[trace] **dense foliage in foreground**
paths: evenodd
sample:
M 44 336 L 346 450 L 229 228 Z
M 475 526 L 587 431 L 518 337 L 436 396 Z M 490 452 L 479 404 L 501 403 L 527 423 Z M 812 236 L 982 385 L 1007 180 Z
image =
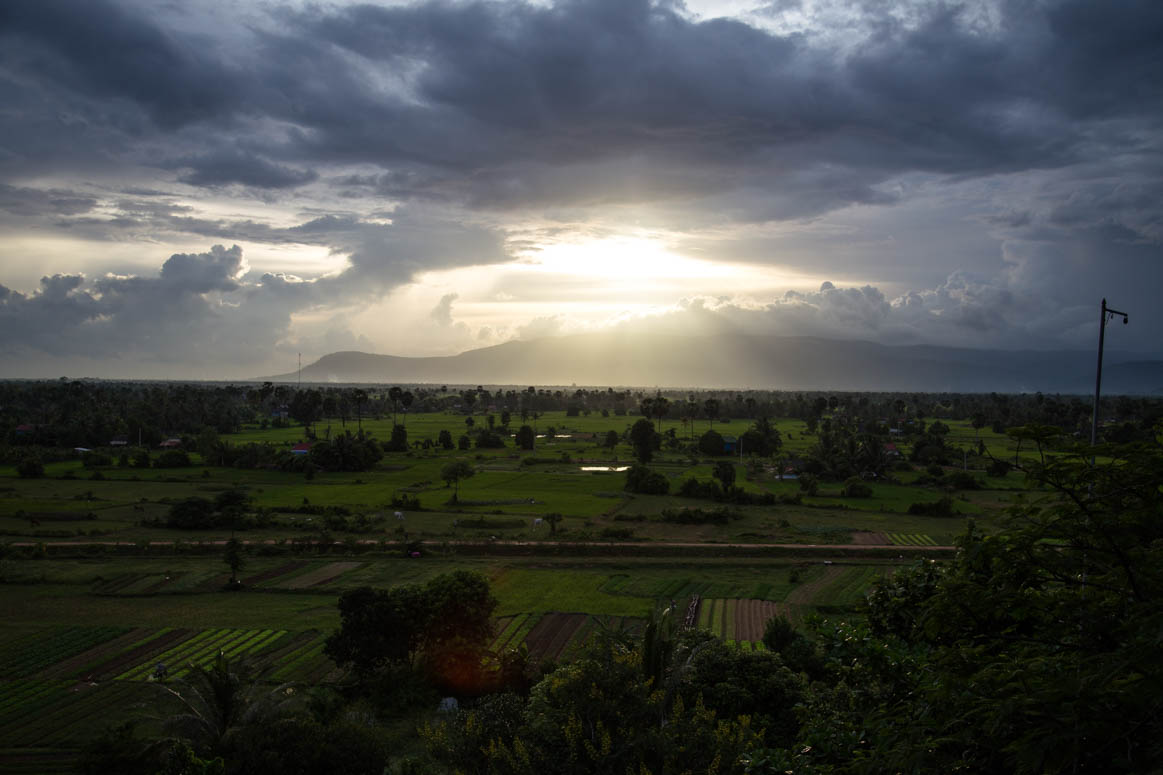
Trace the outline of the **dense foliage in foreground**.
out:
M 451 632 L 428 630 L 452 619 L 408 614 L 443 608 L 486 622 L 492 599 L 480 579 L 463 575 L 389 593 L 359 592 L 343 599 L 344 626 L 331 641 L 338 657 L 360 668 L 346 695 L 327 700 L 251 687 L 224 674 L 193 675 L 219 687 L 227 714 L 221 723 L 178 735 L 169 755 L 205 763 L 221 757 L 226 772 L 248 772 L 262 762 L 297 772 L 380 772 L 385 765 L 410 773 L 654 772 L 783 773 L 967 772 L 1074 773 L 1154 772 L 1163 767 L 1163 479 L 1163 437 L 1152 442 L 1100 449 L 1097 466 L 1084 448 L 1029 469 L 1044 497 L 1012 508 L 1006 529 L 991 537 L 969 529 L 953 562 L 919 564 L 878 584 L 854 621 L 817 620 L 808 638 L 777 617 L 768 623 L 764 652 L 745 651 L 696 631 L 679 631 L 675 612 L 658 612 L 639 639 L 614 631 L 594 640 L 577 660 L 530 674 L 517 655 L 488 655 L 485 633 L 456 639 L 456 660 L 442 660 Z M 377 723 L 409 706 L 434 708 L 436 696 L 424 688 L 448 670 L 472 665 L 496 671 L 496 679 L 475 684 L 508 688 L 468 700 L 461 711 L 426 720 L 418 731 L 423 745 L 404 752 L 386 743 Z M 399 626 L 402 641 L 381 629 Z

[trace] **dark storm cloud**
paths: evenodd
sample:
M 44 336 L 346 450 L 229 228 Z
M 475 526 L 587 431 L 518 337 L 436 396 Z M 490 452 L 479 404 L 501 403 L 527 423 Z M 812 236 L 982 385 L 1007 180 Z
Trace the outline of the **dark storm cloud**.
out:
M 104 277 L 91 282 L 78 275 L 44 277 L 37 291 L 26 295 L 0 286 L 0 351 L 14 357 L 31 353 L 92 358 L 142 355 L 170 363 L 245 363 L 258 352 L 269 351 L 289 325 L 290 310 L 282 309 L 282 301 L 259 285 L 239 282 L 243 266 L 241 248 L 216 246 L 205 254 L 176 254 L 167 259 L 157 277 Z
M 303 170 L 275 163 L 256 154 L 233 151 L 228 151 L 188 158 L 174 162 L 174 166 L 190 170 L 179 177 L 180 182 L 198 186 L 218 186 L 232 184 L 274 189 L 299 187 L 318 179 L 318 173 L 312 170 Z
M 106 0 L 89 0 L 79 3 L 56 0 L 7 0 L 0 8 L 0 33 L 7 49 L 4 63 L 28 73 L 37 72 L 40 78 L 75 92 L 110 98 L 123 98 L 140 105 L 160 126 L 175 127 L 236 109 L 240 73 L 223 68 L 211 47 L 154 25 L 141 11 Z
M 19 217 L 59 216 L 63 215 L 68 216 L 86 213 L 93 209 L 97 203 L 96 198 L 75 192 L 59 190 L 44 190 L 26 187 L 18 187 L 0 184 L 0 210 Z
M 757 318 L 742 307 L 737 319 L 812 331 L 973 343 L 973 336 L 1048 341 L 1081 325 L 1092 289 L 1112 285 L 1142 306 L 1160 285 L 1163 103 L 1163 4 L 1155 0 L 1012 0 L 973 6 L 942 2 L 836 2 L 836 29 L 776 34 L 731 19 L 694 20 L 676 4 L 631 0 L 565 0 L 551 5 L 510 2 L 430 2 L 395 5 L 264 6 L 245 22 L 145 0 L 10 0 L 0 5 L 0 172 L 0 224 L 110 240 L 192 235 L 212 240 L 322 246 L 349 259 L 346 270 L 307 284 L 275 273 L 248 283 L 229 251 L 169 260 L 156 277 L 88 281 L 54 276 L 29 296 L 0 287 L 0 305 L 17 335 L 58 352 L 91 344 L 53 332 L 114 331 L 144 351 L 172 345 L 163 331 L 146 327 L 142 311 L 205 328 L 228 353 L 242 347 L 216 325 L 255 317 L 255 348 L 268 347 L 295 311 L 370 298 L 430 270 L 508 260 L 501 224 L 548 220 L 575 234 L 628 222 L 677 230 L 706 257 L 785 265 L 855 283 L 782 299 Z M 865 233 L 832 253 L 824 240 L 789 257 L 787 241 L 730 227 L 816 218 L 854 205 L 886 212 L 875 245 Z M 301 202 L 319 191 L 352 205 L 302 212 L 298 226 L 274 225 L 243 217 L 212 217 L 163 190 L 177 182 L 196 188 L 192 199 L 230 196 Z M 127 166 L 159 176 L 151 185 L 113 185 L 109 201 L 76 185 L 34 181 L 115 179 Z M 765 5 L 755 12 L 770 22 L 811 10 L 794 0 Z M 925 227 L 917 199 L 946 196 L 940 227 Z M 865 279 L 907 286 L 917 289 L 894 300 Z M 955 200 L 961 187 L 980 182 L 971 208 Z M 927 189 L 904 185 L 912 177 L 935 182 Z
M 798 217 L 855 202 L 877 202 L 876 184 L 906 170 L 975 175 L 1072 164 L 1095 150 L 1116 117 L 1157 123 L 1163 92 L 1158 41 L 1163 38 L 1163 4 L 1128 0 L 1098 6 L 1082 0 L 1044 4 L 1000 3 L 994 31 L 981 31 L 957 5 L 918 5 L 914 26 L 892 23 L 882 6 L 868 5 L 862 18 L 869 35 L 850 50 L 833 50 L 803 35 L 774 35 L 732 20 L 691 21 L 669 7 L 640 0 L 576 0 L 547 7 L 510 3 L 431 3 L 386 7 L 367 5 L 280 13 L 247 50 L 225 47 L 154 24 L 136 7 L 97 0 L 82 4 L 13 2 L 0 14 L 5 41 L 18 44 L 4 59 L 7 70 L 79 96 L 115 97 L 144 111 L 162 129 L 215 121 L 225 134 L 264 140 L 244 119 L 267 118 L 297 128 L 277 140 L 279 159 L 212 153 L 195 161 L 185 179 L 202 186 L 230 183 L 276 188 L 300 185 L 314 178 L 301 164 L 368 163 L 382 167 L 379 189 L 397 196 L 437 196 L 481 207 L 519 208 L 553 203 L 695 198 L 747 187 L 759 191 L 806 189 L 812 194 L 800 208 L 752 206 L 745 219 Z M 599 180 L 585 179 L 590 164 L 609 164 Z M 103 120 L 119 121 L 114 107 Z

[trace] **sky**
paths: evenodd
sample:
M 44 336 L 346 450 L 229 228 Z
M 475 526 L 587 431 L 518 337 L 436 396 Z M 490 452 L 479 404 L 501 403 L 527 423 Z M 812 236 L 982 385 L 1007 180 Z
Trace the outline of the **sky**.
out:
M 1130 325 L 1108 330 L 1107 348 L 1147 358 L 1163 358 L 1163 4 L 1155 0 L 1035 0 L 946 2 L 873 0 L 603 0 L 370 3 L 253 0 L 6 0 L 0 7 L 0 377 L 70 376 L 235 379 L 285 372 L 339 349 L 414 356 L 451 354 L 516 339 L 610 330 L 808 336 L 978 348 L 1094 349 L 1101 298 L 1130 315 Z

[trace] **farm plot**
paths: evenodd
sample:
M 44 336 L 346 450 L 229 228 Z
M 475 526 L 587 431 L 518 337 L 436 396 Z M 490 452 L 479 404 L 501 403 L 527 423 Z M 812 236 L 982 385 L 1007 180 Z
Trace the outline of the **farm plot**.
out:
M 303 589 L 320 586 L 328 583 L 347 573 L 363 566 L 363 562 L 332 562 L 306 573 L 297 576 L 286 583 L 279 586 L 289 589 Z
M 19 682 L 17 683 L 51 684 L 51 688 L 44 689 L 38 693 L 34 687 L 17 704 L 14 712 L 0 711 L 0 747 L 25 747 L 42 746 L 63 747 L 80 745 L 110 722 L 111 714 L 128 708 L 149 696 L 153 687 L 123 682 L 112 682 L 101 684 L 54 682 Z
M 862 545 L 874 545 L 883 546 L 892 544 L 887 534 L 880 532 L 873 532 L 861 530 L 851 532 L 852 540 L 853 544 Z
M 525 641 L 529 651 L 530 659 L 533 664 L 550 659 L 555 660 L 559 659 L 575 636 L 583 627 L 590 618 L 584 614 L 550 613 L 542 616 L 536 626 L 531 629 Z
M 94 681 L 98 681 L 112 679 L 134 665 L 146 662 L 152 663 L 156 656 L 173 648 L 194 636 L 196 631 L 185 629 L 173 629 L 168 628 L 159 630 L 145 630 L 137 640 L 126 643 L 116 650 L 110 648 L 95 651 L 90 659 L 70 670 L 65 676 Z
M 326 637 L 315 630 L 295 635 L 285 646 L 274 651 L 267 657 L 259 657 L 259 664 L 266 663 L 275 669 L 267 675 L 271 680 L 284 681 L 323 682 L 337 679 L 342 673 L 332 660 L 323 653 L 325 647 Z
M 94 584 L 93 589 L 94 594 L 105 595 L 135 595 L 156 594 L 172 584 L 176 584 L 185 573 L 175 572 L 171 574 L 161 573 L 132 573 L 122 574 L 106 580 L 101 580 Z
M 770 582 L 752 581 L 718 581 L 685 577 L 632 576 L 625 574 L 616 574 L 599 588 L 603 593 L 666 600 L 677 600 L 694 596 L 718 598 L 744 597 L 765 599 L 783 592 Z
M 738 600 L 735 611 L 735 640 L 742 642 L 762 642 L 765 626 L 768 620 L 778 615 L 788 616 L 790 609 L 788 605 L 760 600 Z
M 265 571 L 242 579 L 242 585 L 252 587 L 271 582 L 270 586 L 281 577 L 294 573 L 305 567 L 309 564 L 307 560 L 295 560 L 276 566 Z
M 208 666 L 220 652 L 229 657 L 238 657 L 262 651 L 287 633 L 282 630 L 234 629 L 225 628 L 204 631 L 170 649 L 160 653 L 116 676 L 117 680 L 147 680 L 158 663 L 179 668 L 168 673 L 173 678 L 180 678 L 189 671 L 188 665 Z
M 60 661 L 85 651 L 101 643 L 118 637 L 129 631 L 128 627 L 59 627 L 30 634 L 7 643 L 0 653 L 0 678 L 21 678 L 28 677 Z
M 624 632 L 635 638 L 641 635 L 645 624 L 643 619 L 635 617 L 594 615 L 589 615 L 579 629 L 575 631 L 571 639 L 561 652 L 559 658 L 563 660 L 573 658 L 600 632 Z
M 887 535 L 893 545 L 918 546 L 934 546 L 938 543 L 930 536 L 923 534 L 889 533 Z
M 838 575 L 832 576 L 828 584 L 817 590 L 811 602 L 816 607 L 850 607 L 862 601 L 873 581 L 889 573 L 891 569 L 880 566 L 849 566 L 841 569 Z
M 757 643 L 761 641 L 766 623 L 773 616 L 782 615 L 794 622 L 799 621 L 802 615 L 801 607 L 771 601 L 748 599 L 703 599 L 700 603 L 698 619 L 698 627 L 709 631 L 716 636 L 725 640 L 740 643 Z
M 504 617 L 497 622 L 496 635 L 489 648 L 492 652 L 497 654 L 509 648 L 517 648 L 525 639 L 527 635 L 534 627 L 538 623 L 539 615 L 522 613 L 509 617 Z

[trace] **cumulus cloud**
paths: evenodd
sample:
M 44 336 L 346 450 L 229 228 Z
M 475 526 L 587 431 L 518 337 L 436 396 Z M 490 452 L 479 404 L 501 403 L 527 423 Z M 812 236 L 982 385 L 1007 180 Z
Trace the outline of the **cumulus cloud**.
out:
M 242 365 L 257 358 L 263 359 L 287 329 L 292 309 L 279 309 L 279 299 L 270 297 L 263 285 L 239 280 L 245 269 L 241 248 L 216 246 L 204 254 L 176 254 L 166 261 L 156 277 L 106 276 L 91 281 L 80 275 L 44 277 L 36 291 L 27 295 L 5 288 L 0 295 L 0 350 L 15 359 L 37 352 L 55 356 L 108 357 L 141 356 L 183 367 L 213 364 Z

